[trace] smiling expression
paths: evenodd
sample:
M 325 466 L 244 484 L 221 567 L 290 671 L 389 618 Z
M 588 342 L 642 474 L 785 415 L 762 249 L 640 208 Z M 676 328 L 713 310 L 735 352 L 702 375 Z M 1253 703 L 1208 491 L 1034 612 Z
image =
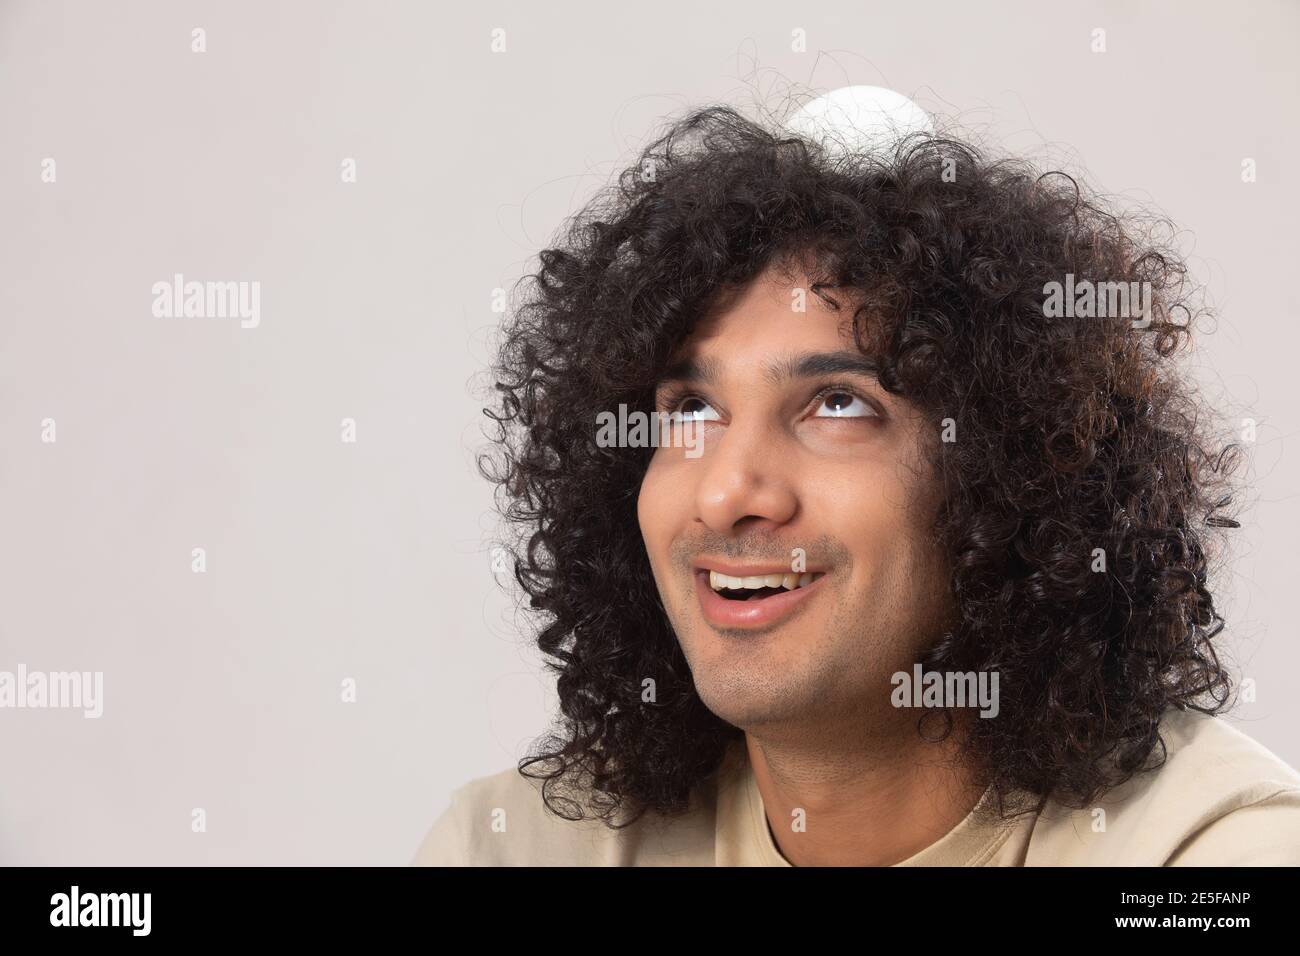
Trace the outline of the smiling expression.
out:
M 864 718 L 888 713 L 889 675 L 907 668 L 940 633 L 951 612 L 946 559 L 928 530 L 939 501 L 937 486 L 922 458 L 927 441 L 937 440 L 939 425 L 878 385 L 872 363 L 854 347 L 847 309 L 835 313 L 816 295 L 806 295 L 806 312 L 792 309 L 795 288 L 807 288 L 802 275 L 773 268 L 701 320 L 676 352 L 656 391 L 656 410 L 679 415 L 702 443 L 702 453 L 689 455 L 680 447 L 657 447 L 639 490 L 638 519 L 658 590 L 704 703 L 718 716 L 738 727 Z

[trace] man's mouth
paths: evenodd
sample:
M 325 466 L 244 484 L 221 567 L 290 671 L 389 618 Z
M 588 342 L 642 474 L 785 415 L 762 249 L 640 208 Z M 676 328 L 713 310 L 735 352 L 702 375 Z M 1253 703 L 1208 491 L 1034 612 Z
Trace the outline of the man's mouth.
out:
M 788 591 L 792 591 L 808 585 L 821 576 L 823 572 L 814 572 L 755 575 L 741 577 L 728 575 L 710 569 L 709 574 L 709 587 L 726 600 L 743 601 L 761 600 Z
M 786 621 L 806 606 L 822 589 L 821 580 L 826 576 L 823 571 L 758 573 L 743 575 L 734 575 L 711 568 L 696 567 L 694 576 L 696 590 L 701 612 L 708 623 L 721 630 L 755 630 L 769 628 Z M 748 570 L 738 567 L 732 567 L 727 570 Z

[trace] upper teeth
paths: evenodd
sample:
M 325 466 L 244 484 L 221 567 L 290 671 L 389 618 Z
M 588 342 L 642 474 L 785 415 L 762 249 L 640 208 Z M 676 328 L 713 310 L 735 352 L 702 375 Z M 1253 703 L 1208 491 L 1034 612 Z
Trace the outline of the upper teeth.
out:
M 731 576 L 710 570 L 709 575 L 710 586 L 713 590 L 730 589 L 754 589 L 782 587 L 786 589 L 795 589 L 809 584 L 816 575 L 810 572 L 799 574 L 792 573 L 759 575 L 740 577 Z

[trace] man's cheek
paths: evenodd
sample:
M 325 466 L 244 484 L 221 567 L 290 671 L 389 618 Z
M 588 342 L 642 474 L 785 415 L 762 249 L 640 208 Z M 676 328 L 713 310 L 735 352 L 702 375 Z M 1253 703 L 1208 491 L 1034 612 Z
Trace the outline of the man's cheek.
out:
M 656 484 L 653 463 L 643 480 L 639 490 L 637 502 L 637 516 L 642 535 L 648 549 L 653 536 L 655 511 L 655 494 Z

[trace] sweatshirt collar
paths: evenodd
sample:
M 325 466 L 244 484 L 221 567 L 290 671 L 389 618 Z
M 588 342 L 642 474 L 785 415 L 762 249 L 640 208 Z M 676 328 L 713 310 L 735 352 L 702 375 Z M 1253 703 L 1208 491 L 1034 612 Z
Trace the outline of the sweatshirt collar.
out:
M 745 745 L 744 738 L 740 737 L 730 745 L 718 775 L 717 812 L 715 826 L 716 863 L 720 866 L 793 866 L 780 852 L 770 830 L 762 799 Z M 894 866 L 962 866 L 985 865 L 993 863 L 1015 825 L 993 825 L 979 818 L 990 807 L 995 795 L 990 785 L 967 816 L 942 837 Z

